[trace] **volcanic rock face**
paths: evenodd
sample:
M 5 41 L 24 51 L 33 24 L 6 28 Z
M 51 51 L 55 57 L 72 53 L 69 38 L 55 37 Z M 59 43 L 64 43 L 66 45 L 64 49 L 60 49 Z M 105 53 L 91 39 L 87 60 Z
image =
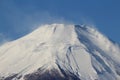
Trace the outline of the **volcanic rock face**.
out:
M 54 24 L 50 24 L 52 25 L 44 25 L 39 28 L 31 33 L 17 40 L 10 42 L 7 43 L 1 46 L 0 47 L 0 80 L 120 80 L 120 49 L 119 45 L 112 42 L 98 31 L 95 29 L 87 26 L 75 25 Z
M 61 69 L 61 73 L 57 70 L 56 69 L 46 70 L 45 72 L 42 72 L 42 70 L 40 69 L 38 71 L 34 72 L 34 73 L 28 74 L 24 76 L 24 80 L 80 80 L 79 77 L 77 77 L 77 76 L 70 72 L 65 72 L 64 70 Z M 62 74 L 61 74 L 62 73 Z

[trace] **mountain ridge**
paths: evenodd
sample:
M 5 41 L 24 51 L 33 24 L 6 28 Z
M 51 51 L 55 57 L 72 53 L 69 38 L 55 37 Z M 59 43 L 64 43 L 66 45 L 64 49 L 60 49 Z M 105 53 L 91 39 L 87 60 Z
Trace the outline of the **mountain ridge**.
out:
M 49 25 L 44 25 L 37 29 L 31 33 L 17 40 L 7 43 L 0 47 L 0 61 L 1 59 L 0 66 L 1 66 L 0 71 L 0 76 L 5 78 L 1 78 L 4 80 L 30 80 L 34 78 L 34 80 L 109 80 L 119 80 L 120 78 L 120 47 L 117 45 L 113 43 L 106 37 L 97 30 L 93 28 L 88 26 L 78 25 L 74 25 L 56 24 L 53 24 Z M 45 76 L 43 77 L 41 79 L 41 76 Z

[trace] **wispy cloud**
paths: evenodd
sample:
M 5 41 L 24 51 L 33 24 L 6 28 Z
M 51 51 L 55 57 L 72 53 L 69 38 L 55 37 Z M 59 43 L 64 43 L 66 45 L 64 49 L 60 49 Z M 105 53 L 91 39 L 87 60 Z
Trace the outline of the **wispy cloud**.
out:
M 12 1 L 7 0 L 7 2 L 5 1 L 2 2 L 2 7 L 4 7 L 5 14 L 4 15 L 6 16 L 6 20 L 10 21 L 8 22 L 11 27 L 12 25 L 12 27 L 15 32 L 15 33 L 20 34 L 25 34 L 29 32 L 30 32 L 38 27 L 40 27 L 38 26 L 44 24 L 59 23 L 72 23 L 72 21 L 65 20 L 62 16 L 59 16 L 59 17 L 55 15 L 48 11 L 39 10 L 38 7 L 38 6 L 30 4 L 28 5 L 27 3 L 26 7 L 22 7 L 17 4 L 14 0 L 10 0 Z
M 37 6 L 34 4 L 29 3 L 29 1 L 27 1 L 27 3 L 19 5 L 20 3 L 18 5 L 18 1 L 17 4 L 15 0 L 2 0 L 1 4 L 0 2 L 0 7 L 4 7 L 3 14 L 4 18 L 6 18 L 7 24 L 13 32 L 11 37 L 15 37 L 15 39 L 17 35 L 18 36 L 17 38 L 22 36 L 32 31 L 37 28 L 41 25 L 45 24 L 60 23 L 67 24 L 79 24 L 79 22 L 77 23 L 77 22 L 75 23 L 74 18 L 68 19 L 64 16 L 65 17 L 58 15 L 60 14 L 57 14 L 53 13 L 48 10 L 44 10 L 40 9 L 39 11 L 39 7 L 41 6 Z M 92 25 L 90 24 L 94 25 L 93 24 L 88 18 L 84 17 L 82 16 L 84 15 L 79 16 L 75 16 L 79 14 L 74 15 L 76 14 L 73 14 L 73 17 L 75 17 L 75 19 L 80 18 L 80 23 L 86 24 L 89 25 L 87 24 Z M 10 30 L 9 34 L 11 32 Z M 24 6 L 21 6 L 22 5 Z M 72 19 L 74 20 L 71 20 Z

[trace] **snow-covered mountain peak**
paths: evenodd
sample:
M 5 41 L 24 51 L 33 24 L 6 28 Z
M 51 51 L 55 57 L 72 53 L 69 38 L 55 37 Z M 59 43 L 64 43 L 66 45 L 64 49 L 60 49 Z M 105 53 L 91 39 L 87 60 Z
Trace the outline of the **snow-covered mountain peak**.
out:
M 0 80 L 52 80 L 119 80 L 120 78 L 120 50 L 119 46 L 118 46 L 110 41 L 108 41 L 110 40 L 98 31 L 98 30 L 91 27 L 80 25 L 74 25 L 56 24 L 53 24 L 49 25 L 43 25 L 29 34 L 17 40 L 7 43 L 0 47 Z

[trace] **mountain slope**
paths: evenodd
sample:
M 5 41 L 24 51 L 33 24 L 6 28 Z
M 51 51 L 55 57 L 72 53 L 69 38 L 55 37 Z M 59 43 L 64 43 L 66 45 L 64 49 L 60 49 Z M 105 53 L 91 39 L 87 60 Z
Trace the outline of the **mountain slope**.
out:
M 1 80 L 119 80 L 120 78 L 120 47 L 116 44 L 113 43 L 98 31 L 95 29 L 87 26 L 73 25 L 56 24 L 52 24 L 50 25 L 44 25 L 39 28 L 31 33 L 19 39 L 5 44 L 0 47 L 0 74 Z

